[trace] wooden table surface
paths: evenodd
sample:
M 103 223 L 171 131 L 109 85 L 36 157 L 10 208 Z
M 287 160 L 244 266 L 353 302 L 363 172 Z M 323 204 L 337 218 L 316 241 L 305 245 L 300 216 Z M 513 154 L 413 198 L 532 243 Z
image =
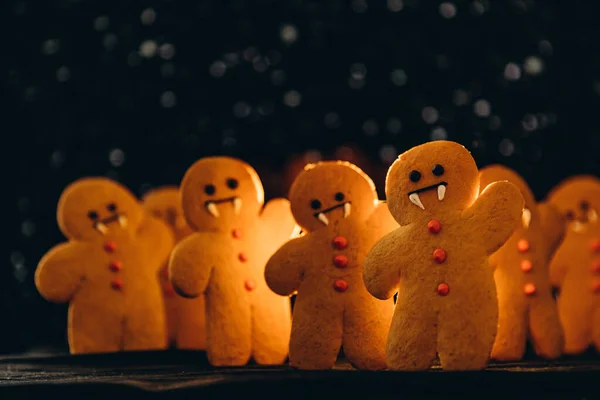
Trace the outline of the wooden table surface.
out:
M 332 371 L 298 371 L 286 366 L 264 366 L 252 365 L 236 368 L 213 368 L 207 362 L 204 353 L 169 351 L 77 356 L 58 354 L 30 354 L 18 356 L 12 355 L 0 357 L 0 399 L 25 398 L 97 398 L 134 396 L 138 398 L 212 398 L 244 395 L 254 398 L 304 398 L 308 396 L 375 399 L 394 398 L 445 398 L 457 396 L 461 398 L 548 399 L 600 399 L 600 355 L 590 353 L 580 357 L 547 362 L 533 359 L 517 363 L 491 364 L 487 370 L 474 372 L 441 372 L 438 365 L 428 372 L 356 371 L 342 359 Z

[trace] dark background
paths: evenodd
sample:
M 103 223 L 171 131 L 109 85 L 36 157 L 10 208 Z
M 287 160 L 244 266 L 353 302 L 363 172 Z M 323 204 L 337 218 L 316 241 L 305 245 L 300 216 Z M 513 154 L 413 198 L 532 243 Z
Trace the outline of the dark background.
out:
M 284 195 L 295 173 L 308 161 L 337 158 L 352 160 L 372 176 L 381 192 L 387 166 L 401 152 L 426 141 L 445 138 L 462 143 L 471 150 L 479 166 L 500 162 L 520 171 L 540 199 L 563 178 L 576 173 L 598 173 L 600 82 L 598 1 L 436 1 L 432 0 L 276 1 L 173 1 L 5 0 L 0 7 L 4 31 L 1 54 L 5 169 L 5 217 L 8 241 L 0 276 L 0 352 L 20 352 L 47 346 L 65 348 L 66 306 L 47 303 L 37 295 L 32 278 L 38 260 L 49 248 L 63 240 L 54 217 L 59 194 L 69 182 L 87 175 L 109 175 L 140 194 L 152 187 L 179 182 L 187 167 L 201 156 L 223 154 L 237 156 L 253 164 L 264 180 L 267 197 Z

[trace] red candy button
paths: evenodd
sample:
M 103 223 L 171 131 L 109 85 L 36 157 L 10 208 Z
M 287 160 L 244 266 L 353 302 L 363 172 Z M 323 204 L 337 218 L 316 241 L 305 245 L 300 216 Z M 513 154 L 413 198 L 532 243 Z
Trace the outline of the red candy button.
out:
M 600 240 L 593 240 L 591 244 L 591 248 L 592 252 L 600 252 Z
M 348 259 L 346 256 L 342 255 L 336 255 L 334 258 L 333 262 L 336 267 L 340 268 L 344 268 L 346 267 L 348 263 Z
M 598 274 L 600 274 L 600 262 L 597 261 L 597 262 L 592 263 L 592 272 Z
M 520 239 L 517 244 L 517 248 L 519 251 L 519 252 L 523 253 L 527 252 L 530 248 L 530 245 L 528 241 L 524 239 Z
M 341 279 L 334 281 L 333 286 L 336 291 L 340 292 L 344 292 L 347 290 L 348 286 L 347 282 L 344 280 Z
M 116 242 L 112 241 L 107 241 L 104 245 L 104 250 L 107 252 L 113 252 L 117 249 L 117 245 Z
M 592 285 L 592 291 L 595 293 L 600 293 L 600 282 L 594 282 Z
M 123 287 L 123 282 L 120 280 L 115 280 L 111 281 L 111 287 L 116 290 L 121 290 Z
M 440 232 L 441 228 L 441 224 L 436 220 L 431 220 L 427 225 L 429 232 L 436 234 Z
M 536 289 L 535 285 L 531 283 L 528 283 L 524 285 L 524 293 L 529 296 L 534 294 L 536 293 Z
M 239 253 L 238 258 L 242 263 L 244 263 L 248 261 L 248 259 L 245 253 Z
M 444 296 L 448 295 L 449 291 L 449 285 L 446 283 L 440 283 L 437 288 L 437 292 L 440 296 Z
M 122 268 L 122 264 L 121 261 L 116 260 L 111 262 L 109 267 L 111 271 L 115 272 L 119 272 Z
M 249 279 L 244 282 L 244 286 L 247 291 L 252 291 L 255 289 L 255 285 L 256 286 L 254 281 L 250 279 Z
M 446 259 L 446 253 L 443 249 L 439 249 L 439 248 L 433 251 L 433 258 L 435 262 L 439 264 L 443 263 Z
M 521 270 L 524 272 L 528 272 L 532 270 L 532 264 L 530 260 L 522 260 L 520 263 Z
M 233 229 L 232 233 L 232 237 L 236 239 L 240 239 L 242 237 L 242 233 L 240 229 Z
M 334 238 L 333 243 L 334 247 L 338 249 L 344 249 L 347 247 L 348 243 L 347 239 L 345 237 L 341 236 L 338 236 Z

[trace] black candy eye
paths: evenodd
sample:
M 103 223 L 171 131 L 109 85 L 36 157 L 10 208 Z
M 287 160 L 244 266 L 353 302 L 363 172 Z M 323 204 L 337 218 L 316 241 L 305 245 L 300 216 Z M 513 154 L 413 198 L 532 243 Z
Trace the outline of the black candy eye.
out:
M 215 186 L 211 184 L 205 186 L 204 190 L 207 195 L 211 195 L 215 194 L 216 190 Z
M 311 201 L 311 208 L 315 209 L 316 210 L 320 209 L 322 205 L 320 201 L 315 199 Z
M 589 203 L 587 201 L 583 201 L 580 203 L 580 207 L 583 211 L 587 211 L 589 208 Z
M 437 164 L 433 167 L 432 172 L 433 174 L 437 176 L 441 176 L 444 172 L 444 168 L 442 165 L 438 164 Z
M 91 220 L 97 220 L 98 218 L 98 214 L 97 212 L 92 210 L 93 211 L 89 211 L 87 215 Z
M 416 182 L 415 183 L 419 181 L 421 177 L 421 173 L 419 171 L 415 170 L 414 170 L 409 173 L 409 178 L 412 182 Z
M 572 220 L 574 219 L 574 215 L 573 211 L 567 211 L 565 215 L 566 219 L 568 220 Z
M 335 194 L 335 200 L 339 202 L 343 201 L 345 199 L 345 195 L 343 193 L 339 192 Z
M 117 208 L 116 204 L 112 203 L 111 203 L 107 205 L 107 210 L 111 212 L 115 212 L 117 209 Z
M 226 182 L 228 187 L 233 190 L 237 188 L 239 184 L 237 179 L 229 178 Z

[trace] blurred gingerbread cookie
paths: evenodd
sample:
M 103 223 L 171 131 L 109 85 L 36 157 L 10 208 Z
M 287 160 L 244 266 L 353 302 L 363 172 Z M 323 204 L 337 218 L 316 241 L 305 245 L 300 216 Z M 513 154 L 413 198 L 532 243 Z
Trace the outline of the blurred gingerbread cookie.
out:
M 347 358 L 356 368 L 375 370 L 386 368 L 384 348 L 393 310 L 393 299 L 384 301 L 373 298 L 365 289 L 362 277 L 362 266 L 365 255 L 374 242 L 397 226 L 387 209 L 387 204 L 378 201 L 374 185 L 370 178 L 357 167 L 347 162 L 333 161 L 308 165 L 297 177 L 290 190 L 291 207 L 296 220 L 306 234 L 287 243 L 276 252 L 268 262 L 265 273 L 267 283 L 274 292 L 286 296 L 297 293 L 294 309 L 290 347 L 290 365 L 302 369 L 328 369 L 334 367 L 341 345 Z
M 169 340 L 172 346 L 180 349 L 195 350 L 204 350 L 206 346 L 205 303 L 204 295 L 193 299 L 185 298 L 176 294 L 168 278 L 168 259 L 163 267 L 160 271 L 159 280 L 162 286 L 167 315 L 167 323 L 169 331 Z M 169 226 L 175 238 L 175 243 L 178 243 L 193 232 L 187 223 L 184 216 L 178 187 L 161 187 L 147 193 L 143 198 L 143 205 L 150 214 L 161 220 Z
M 510 236 L 520 221 L 523 208 L 523 199 L 517 187 L 509 182 L 493 182 L 479 195 L 478 169 L 470 153 L 460 144 L 448 141 L 435 141 L 415 147 L 402 154 L 391 166 L 386 181 L 387 201 L 392 214 L 401 226 L 376 243 L 365 259 L 364 276 L 366 286 L 370 293 L 379 299 L 388 299 L 398 292 L 398 297 L 386 348 L 387 362 L 391 370 L 424 370 L 429 368 L 438 354 L 443 370 L 469 370 L 482 369 L 486 366 L 497 331 L 498 309 L 496 290 L 492 271 L 489 267 L 488 257 L 502 246 Z
M 286 360 L 291 326 L 291 303 L 289 298 L 275 294 L 267 286 L 264 279 L 265 264 L 274 251 L 292 236 L 295 226 L 288 201 L 284 199 L 273 199 L 265 205 L 263 187 L 255 170 L 245 162 L 227 157 L 208 157 L 198 161 L 187 170 L 181 185 L 181 195 L 184 214 L 188 223 L 195 232 L 183 240 L 175 247 L 170 260 L 169 273 L 174 289 L 183 296 L 193 298 L 206 295 L 207 355 L 211 364 L 217 366 L 245 365 L 252 356 L 258 364 L 280 364 Z
M 156 278 L 159 270 L 168 257 L 173 245 L 173 237 L 167 226 L 159 220 L 148 216 L 132 193 L 121 185 L 106 178 L 86 178 L 74 182 L 65 189 L 59 201 L 57 213 L 59 227 L 69 241 L 50 250 L 41 260 L 36 271 L 35 282 L 38 290 L 43 297 L 52 302 L 69 302 L 68 335 L 71 354 L 164 349 L 168 346 L 164 306 L 161 288 Z
M 499 308 L 498 332 L 491 355 L 493 359 L 504 361 L 522 360 L 525 352 L 527 339 L 529 337 L 537 354 L 542 357 L 552 359 L 560 356 L 564 342 L 563 333 L 549 277 L 549 261 L 564 236 L 564 218 L 556 208 L 547 204 L 538 205 L 528 185 L 515 171 L 500 165 L 491 165 L 480 170 L 480 189 L 484 189 L 493 182 L 506 181 L 513 183 L 518 187 L 525 201 L 521 223 L 507 242 L 489 258 L 493 269 L 498 294 Z
M 600 179 L 590 176 L 577 176 L 565 180 L 549 193 L 548 202 L 558 208 L 568 221 L 564 240 L 554 255 L 550 267 L 550 276 L 553 285 L 559 288 L 558 309 L 565 336 L 564 353 L 569 354 L 577 354 L 583 352 L 592 345 L 600 351 L 600 222 L 597 217 L 600 210 Z

